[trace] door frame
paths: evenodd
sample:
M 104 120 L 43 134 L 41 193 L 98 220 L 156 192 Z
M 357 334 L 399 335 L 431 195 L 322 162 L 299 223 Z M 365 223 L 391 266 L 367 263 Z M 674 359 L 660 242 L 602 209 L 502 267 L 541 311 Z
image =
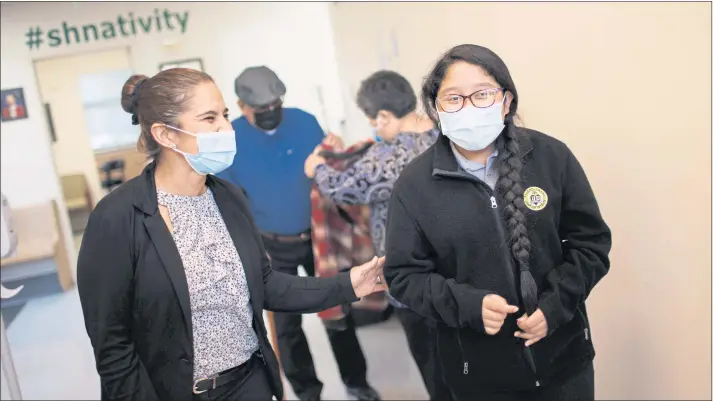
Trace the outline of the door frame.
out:
M 68 207 L 65 202 L 64 191 L 56 163 L 56 159 L 53 147 L 55 141 L 52 137 L 52 133 L 50 129 L 54 124 L 47 112 L 43 110 L 41 117 L 48 128 L 49 133 L 48 143 L 50 147 L 50 151 L 56 184 L 59 190 L 58 199 L 55 200 L 61 229 L 64 231 L 65 247 L 71 260 L 74 265 L 72 269 L 74 282 L 76 282 L 76 259 L 78 251 L 75 247 L 74 234 L 72 229 Z M 115 46 L 108 46 L 101 49 L 82 49 L 72 52 L 66 54 L 32 58 L 32 63 L 33 73 L 40 101 L 43 106 L 47 104 L 42 95 L 42 91 L 36 65 L 37 62 L 63 58 L 79 56 L 87 54 L 124 49 L 128 57 L 129 67 L 135 72 L 135 64 L 130 45 L 117 45 Z M 100 199 L 94 199 L 91 195 L 92 209 L 96 206 Z

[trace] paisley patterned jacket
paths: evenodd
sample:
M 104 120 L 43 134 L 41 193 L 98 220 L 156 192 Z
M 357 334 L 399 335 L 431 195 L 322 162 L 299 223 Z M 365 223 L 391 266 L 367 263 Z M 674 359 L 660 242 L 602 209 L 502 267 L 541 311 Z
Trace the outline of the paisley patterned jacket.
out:
M 338 204 L 355 205 L 368 205 L 370 209 L 370 231 L 376 255 L 382 257 L 385 253 L 385 232 L 389 202 L 394 184 L 405 166 L 434 143 L 439 134 L 438 130 L 433 129 L 423 133 L 402 132 L 391 141 L 383 141 L 373 144 L 362 157 L 345 170 L 338 170 L 325 164 L 316 167 L 314 179 L 315 183 L 321 195 Z

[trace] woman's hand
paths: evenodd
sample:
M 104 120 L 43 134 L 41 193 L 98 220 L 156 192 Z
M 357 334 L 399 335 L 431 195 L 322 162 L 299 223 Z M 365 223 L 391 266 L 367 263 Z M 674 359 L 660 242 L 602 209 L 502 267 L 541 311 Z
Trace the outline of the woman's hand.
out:
M 520 317 L 517 321 L 518 326 L 523 332 L 516 332 L 515 336 L 526 340 L 525 347 L 528 347 L 536 343 L 548 335 L 548 325 L 545 317 L 541 310 L 537 309 L 530 318 L 526 314 Z
M 305 162 L 304 169 L 305 175 L 309 178 L 313 178 L 315 174 L 316 167 L 321 164 L 324 164 L 326 161 L 323 157 L 319 156 L 319 152 L 322 150 L 322 146 L 318 145 L 314 150 L 307 158 Z
M 503 297 L 495 294 L 490 294 L 483 297 L 482 308 L 482 314 L 484 326 L 486 333 L 493 336 L 499 332 L 508 314 L 516 313 L 518 309 L 516 306 L 509 305 Z
M 376 292 L 388 290 L 387 284 L 383 281 L 383 269 L 385 258 L 383 257 L 378 258 L 374 257 L 372 260 L 359 266 L 353 267 L 350 271 L 351 282 L 356 296 L 360 298 Z
M 336 151 L 340 151 L 344 149 L 344 144 L 342 138 L 331 132 L 329 132 L 325 137 L 324 141 L 323 139 L 323 144 L 332 148 Z

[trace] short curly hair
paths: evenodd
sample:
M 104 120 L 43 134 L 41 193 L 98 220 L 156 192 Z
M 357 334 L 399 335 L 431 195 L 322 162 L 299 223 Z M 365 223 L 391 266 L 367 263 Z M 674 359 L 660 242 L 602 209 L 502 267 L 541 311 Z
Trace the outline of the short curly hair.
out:
M 357 105 L 368 117 L 374 119 L 380 110 L 388 111 L 394 114 L 397 118 L 401 118 L 410 113 L 416 110 L 417 98 L 413 89 L 404 76 L 392 71 L 382 70 L 373 74 L 363 81 L 357 94 Z

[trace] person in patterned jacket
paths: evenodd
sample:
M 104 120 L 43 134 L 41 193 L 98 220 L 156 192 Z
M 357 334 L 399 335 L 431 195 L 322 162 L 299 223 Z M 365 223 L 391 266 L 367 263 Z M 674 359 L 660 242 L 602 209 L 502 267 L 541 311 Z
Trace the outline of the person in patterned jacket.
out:
M 334 203 L 348 205 L 368 205 L 370 209 L 370 231 L 376 256 L 385 255 L 385 233 L 389 202 L 394 184 L 404 167 L 433 144 L 438 136 L 438 132 L 430 121 L 419 116 L 416 112 L 417 98 L 409 82 L 401 75 L 392 71 L 378 71 L 363 81 L 357 95 L 357 103 L 372 125 L 377 142 L 348 168 L 341 170 L 332 168 L 320 154 L 322 146 L 317 146 L 305 163 L 305 174 L 312 178 L 320 194 Z M 436 357 L 433 336 L 435 327 L 433 322 L 413 312 L 405 305 L 391 298 L 396 310 L 396 314 L 404 327 L 411 353 L 418 366 L 431 400 L 448 401 L 452 396 L 443 381 Z

